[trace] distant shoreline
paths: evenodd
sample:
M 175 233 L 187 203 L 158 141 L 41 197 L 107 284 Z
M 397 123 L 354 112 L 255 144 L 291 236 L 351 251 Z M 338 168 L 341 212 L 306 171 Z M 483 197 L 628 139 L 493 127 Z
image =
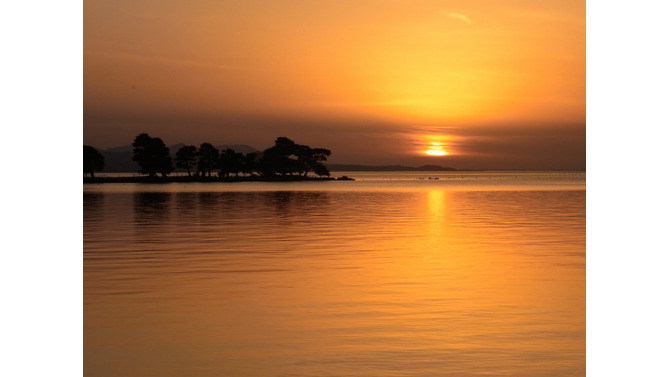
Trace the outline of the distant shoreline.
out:
M 346 164 L 325 164 L 331 172 L 336 171 L 377 172 L 448 172 L 458 171 L 460 170 L 452 167 L 444 167 L 436 165 L 425 165 L 417 167 L 413 167 L 400 165 L 368 165 Z
M 336 177 L 316 177 L 294 176 L 274 177 L 252 176 L 228 177 L 212 177 L 190 176 L 168 176 L 164 177 L 158 176 L 154 177 L 144 176 L 128 176 L 124 177 L 84 177 L 83 184 L 114 183 L 145 183 L 149 184 L 172 183 L 207 183 L 230 182 L 291 182 L 322 181 L 355 180 L 346 176 Z

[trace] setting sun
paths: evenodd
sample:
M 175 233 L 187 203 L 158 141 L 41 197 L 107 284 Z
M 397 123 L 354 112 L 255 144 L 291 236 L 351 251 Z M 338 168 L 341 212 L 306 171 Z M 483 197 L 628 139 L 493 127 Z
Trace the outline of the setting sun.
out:
M 416 138 L 415 145 L 418 147 L 415 149 L 416 153 L 426 156 L 440 157 L 454 154 L 452 142 L 453 142 L 454 136 L 431 134 L 433 135 L 417 135 Z
M 445 151 L 442 146 L 431 146 L 430 149 L 425 151 L 425 154 L 432 156 L 444 156 L 448 154 L 449 153 Z

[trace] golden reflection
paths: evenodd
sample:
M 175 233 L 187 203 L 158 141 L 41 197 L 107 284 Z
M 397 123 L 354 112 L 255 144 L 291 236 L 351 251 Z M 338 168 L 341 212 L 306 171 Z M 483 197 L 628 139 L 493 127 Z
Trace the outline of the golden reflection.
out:
M 122 375 L 139 371 L 169 376 L 187 375 L 194 364 L 202 368 L 201 376 L 293 374 L 313 375 L 338 373 L 342 368 L 352 370 L 393 355 L 393 367 L 401 371 L 421 370 L 423 375 L 454 375 L 466 371 L 499 371 L 501 375 L 546 375 L 558 369 L 561 375 L 579 375 L 584 369 L 585 299 L 583 195 L 547 192 L 456 192 L 448 190 L 431 189 L 410 192 L 356 193 L 335 192 L 292 202 L 281 221 L 277 221 L 275 201 L 259 200 L 268 194 L 227 194 L 214 201 L 221 210 L 205 217 L 189 215 L 188 206 L 167 207 L 180 213 L 141 229 L 167 237 L 171 243 L 125 243 L 126 250 L 118 253 L 118 238 L 129 232 L 136 209 L 117 198 L 104 198 L 109 211 L 106 228 L 117 229 L 111 240 L 92 233 L 103 225 L 85 223 L 84 295 L 85 374 L 93 375 L 113 363 Z M 394 374 L 390 369 L 365 369 L 355 375 L 380 376 Z M 186 215 L 193 219 L 188 227 L 180 220 Z M 98 258 L 107 254 L 112 249 L 115 258 Z M 421 360 L 436 360 L 424 366 Z M 137 259 L 139 250 L 145 258 Z
M 443 225 L 444 219 L 448 213 L 446 194 L 446 192 L 442 190 L 433 190 L 427 192 L 427 211 L 431 220 L 431 224 L 437 222 Z

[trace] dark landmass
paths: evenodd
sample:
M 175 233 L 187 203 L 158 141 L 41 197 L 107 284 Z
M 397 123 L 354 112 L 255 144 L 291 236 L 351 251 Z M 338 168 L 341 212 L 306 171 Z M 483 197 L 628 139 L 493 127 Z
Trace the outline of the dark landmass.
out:
M 313 177 L 295 176 L 276 177 L 256 176 L 222 177 L 192 176 L 168 176 L 164 177 L 158 176 L 153 177 L 145 176 L 109 177 L 84 177 L 83 184 L 89 184 L 112 183 L 144 183 L 151 184 L 174 183 L 205 183 L 228 182 L 292 182 L 315 181 L 352 181 L 355 179 L 344 176 L 338 177 Z
M 137 172 L 139 169 L 137 162 L 133 161 L 133 145 L 126 145 L 122 146 L 99 150 L 100 154 L 104 157 L 105 165 L 102 172 L 122 173 L 131 172 Z M 220 145 L 215 147 L 219 150 L 224 150 L 229 148 L 239 153 L 258 153 L 258 150 L 248 145 L 239 144 L 235 145 Z M 169 146 L 170 154 L 174 161 L 176 158 L 176 152 L 186 144 L 180 143 Z M 184 171 L 180 169 L 174 170 L 178 172 Z
M 137 164 L 133 159 L 133 149 L 132 145 L 126 145 L 98 151 L 103 155 L 105 162 L 105 166 L 102 172 L 119 173 L 137 172 L 139 168 Z M 334 171 L 357 171 L 372 172 L 376 171 L 380 172 L 387 171 L 457 171 L 458 169 L 433 165 L 425 165 L 418 167 L 413 167 L 397 165 L 374 166 L 368 165 L 344 164 L 326 164 L 329 170 Z M 224 150 L 228 148 L 240 153 L 258 153 L 258 150 L 248 145 L 239 144 L 237 145 L 220 145 L 215 147 L 219 150 Z M 174 154 L 185 144 L 179 143 L 168 147 L 174 160 L 175 158 Z M 182 172 L 182 169 L 176 169 L 175 172 Z
M 450 167 L 445 167 L 434 165 L 425 165 L 418 167 L 412 167 L 396 165 L 380 166 L 357 165 L 345 164 L 327 164 L 328 169 L 332 171 L 456 171 L 457 169 Z
M 322 178 L 302 176 L 277 176 L 265 174 L 255 175 L 245 175 L 233 177 L 231 173 L 221 174 L 222 176 L 212 177 L 207 173 L 190 177 L 178 175 L 162 177 L 151 177 L 132 175 L 124 177 L 104 177 L 86 178 L 84 183 L 123 182 L 152 183 L 179 182 L 229 182 L 252 181 L 297 181 L 320 180 L 333 180 L 337 178 L 326 177 Z M 104 158 L 104 166 L 99 171 L 103 173 L 126 173 L 133 174 L 141 170 L 137 162 L 133 160 L 134 148 L 131 144 L 100 150 L 99 154 Z M 459 171 L 455 168 L 432 165 L 425 165 L 417 167 L 398 165 L 381 165 L 331 164 L 325 164 L 325 169 L 332 171 L 383 172 L 417 172 L 422 171 L 433 172 Z M 245 144 L 224 145 L 213 147 L 219 151 L 231 149 L 237 153 L 246 154 L 253 153 L 264 154 L 257 149 Z M 173 162 L 178 160 L 176 152 L 186 145 L 179 142 L 166 148 Z M 186 170 L 172 167 L 171 171 L 178 173 L 184 172 Z M 342 181 L 348 177 L 340 177 Z M 323 176 L 328 174 L 318 174 Z

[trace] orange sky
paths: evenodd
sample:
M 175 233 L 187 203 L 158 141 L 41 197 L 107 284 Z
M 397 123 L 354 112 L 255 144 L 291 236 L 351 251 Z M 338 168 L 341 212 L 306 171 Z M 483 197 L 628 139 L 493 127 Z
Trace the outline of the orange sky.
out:
M 87 0 L 84 4 L 84 143 L 100 148 L 130 144 L 137 133 L 148 132 L 169 144 L 179 143 L 248 144 L 263 150 L 278 136 L 286 136 L 302 144 L 332 149 L 331 162 L 370 164 L 432 164 L 468 168 L 585 169 L 585 1 L 484 1 L 360 0 L 356 1 L 284 0 L 103 1 Z M 445 152 L 426 155 L 427 149 Z

